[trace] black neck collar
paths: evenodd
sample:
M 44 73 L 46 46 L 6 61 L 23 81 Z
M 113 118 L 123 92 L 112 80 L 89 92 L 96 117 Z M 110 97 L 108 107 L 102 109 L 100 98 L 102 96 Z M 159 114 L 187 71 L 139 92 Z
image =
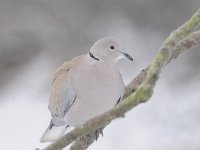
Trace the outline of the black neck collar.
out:
M 98 61 L 100 60 L 100 59 L 96 57 L 90 52 L 89 53 L 90 57 Z

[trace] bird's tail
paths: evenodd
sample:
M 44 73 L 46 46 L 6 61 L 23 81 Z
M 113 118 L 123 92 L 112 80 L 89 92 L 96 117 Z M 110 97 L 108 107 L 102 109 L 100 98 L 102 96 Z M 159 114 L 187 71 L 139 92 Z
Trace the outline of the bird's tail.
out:
M 51 122 L 49 126 L 46 130 L 42 136 L 40 140 L 40 142 L 50 142 L 54 141 L 60 137 L 63 136 L 69 126 L 70 125 L 61 125 L 57 126 L 55 125 Z

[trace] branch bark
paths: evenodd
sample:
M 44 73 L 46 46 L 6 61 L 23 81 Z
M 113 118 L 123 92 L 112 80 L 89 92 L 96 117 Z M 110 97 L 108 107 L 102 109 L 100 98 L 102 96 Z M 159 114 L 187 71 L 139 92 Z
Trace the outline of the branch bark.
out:
M 113 120 L 117 118 L 124 117 L 124 114 L 139 104 L 147 101 L 150 99 L 153 93 L 153 90 L 162 68 L 168 64 L 172 60 L 178 57 L 181 53 L 187 49 L 197 46 L 200 42 L 200 31 L 198 31 L 191 33 L 200 23 L 200 9 L 192 16 L 193 17 L 176 30 L 170 34 L 170 36 L 165 40 L 160 49 L 160 52 L 156 56 L 151 65 L 139 73 L 139 75 L 130 82 L 126 89 L 124 96 L 125 99 L 118 105 L 109 111 L 102 114 L 88 121 L 81 126 L 76 128 L 45 148 L 44 150 L 59 150 L 65 147 L 74 142 L 70 149 L 71 150 L 83 150 L 88 148 L 90 144 L 92 144 L 95 140 L 94 131 L 99 128 L 108 124 Z

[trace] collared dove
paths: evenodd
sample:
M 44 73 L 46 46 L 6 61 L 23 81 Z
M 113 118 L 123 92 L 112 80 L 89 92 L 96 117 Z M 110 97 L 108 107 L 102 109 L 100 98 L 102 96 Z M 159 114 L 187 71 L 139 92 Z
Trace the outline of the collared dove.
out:
M 105 37 L 99 40 L 93 45 L 88 53 L 74 58 L 70 61 L 66 62 L 58 68 L 54 75 L 50 99 L 49 102 L 49 109 L 51 113 L 52 118 L 49 127 L 47 128 L 40 141 L 43 142 L 50 142 L 55 140 L 62 136 L 66 131 L 69 126 L 75 127 L 79 126 L 88 120 L 111 109 L 115 104 L 119 103 L 124 93 L 124 84 L 120 73 L 117 67 L 117 61 L 123 58 L 127 58 L 132 61 L 134 61 L 132 57 L 126 53 L 121 51 L 122 47 L 120 42 L 114 37 L 108 36 L 110 37 Z

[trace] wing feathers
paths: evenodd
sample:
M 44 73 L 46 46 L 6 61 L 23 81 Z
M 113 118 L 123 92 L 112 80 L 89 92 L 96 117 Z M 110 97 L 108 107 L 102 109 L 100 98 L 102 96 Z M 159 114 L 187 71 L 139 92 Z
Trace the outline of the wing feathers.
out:
M 66 62 L 56 71 L 54 75 L 53 82 L 50 99 L 49 102 L 49 110 L 51 111 L 52 117 L 53 118 L 62 119 L 65 115 L 66 113 L 72 105 L 76 97 L 76 94 L 71 85 L 70 76 L 70 70 L 71 66 L 70 63 Z

